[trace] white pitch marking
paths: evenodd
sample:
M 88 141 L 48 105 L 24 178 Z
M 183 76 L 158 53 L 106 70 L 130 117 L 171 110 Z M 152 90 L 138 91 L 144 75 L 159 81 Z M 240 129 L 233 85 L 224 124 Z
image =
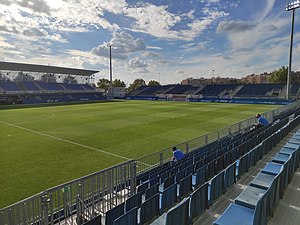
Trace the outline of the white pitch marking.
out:
M 78 143 L 68 140 L 51 135 L 47 134 L 37 131 L 33 130 L 20 126 L 5 122 L 0 120 L 0 123 L 7 125 L 24 130 L 34 133 L 44 136 L 54 139 L 62 141 L 75 145 L 85 148 L 97 151 L 113 156 L 121 158 L 126 160 L 130 160 L 132 159 L 122 156 L 112 153 L 102 150 L 92 147 L 88 146 Z

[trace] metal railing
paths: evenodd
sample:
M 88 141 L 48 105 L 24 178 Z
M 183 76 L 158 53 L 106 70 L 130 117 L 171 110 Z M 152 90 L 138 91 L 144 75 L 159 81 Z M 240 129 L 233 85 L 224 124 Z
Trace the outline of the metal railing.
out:
M 136 165 L 134 160 L 132 160 L 109 168 L 69 182 L 46 190 L 31 197 L 7 207 L 0 210 L 0 225 L 18 225 L 37 224 L 41 225 L 68 224 L 81 224 L 87 214 L 90 220 L 98 215 L 106 213 L 106 211 L 123 202 L 130 196 L 135 193 Z
M 241 132 L 245 132 L 251 128 L 258 120 L 254 117 L 250 118 L 210 133 L 187 141 L 182 143 L 176 144 L 178 148 L 187 153 L 193 151 L 222 138 L 230 136 Z M 137 166 L 137 170 L 138 174 L 146 171 L 156 166 L 161 165 L 170 160 L 172 156 L 172 146 L 162 150 L 146 156 L 136 159 Z M 269 121 L 273 121 L 275 117 L 281 114 L 289 111 L 293 109 L 299 108 L 300 104 L 300 101 L 297 101 L 279 108 L 263 113 L 263 116 L 269 120 Z

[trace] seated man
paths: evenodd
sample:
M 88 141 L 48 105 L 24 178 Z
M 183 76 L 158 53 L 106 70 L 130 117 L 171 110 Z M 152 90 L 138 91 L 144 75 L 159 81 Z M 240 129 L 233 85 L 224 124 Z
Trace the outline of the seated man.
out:
M 185 156 L 183 152 L 176 147 L 174 145 L 173 150 L 173 161 L 176 162 L 184 158 Z
M 257 114 L 256 117 L 258 120 L 258 124 L 256 124 L 256 128 L 258 128 L 269 125 L 269 121 L 265 118 L 259 114 Z

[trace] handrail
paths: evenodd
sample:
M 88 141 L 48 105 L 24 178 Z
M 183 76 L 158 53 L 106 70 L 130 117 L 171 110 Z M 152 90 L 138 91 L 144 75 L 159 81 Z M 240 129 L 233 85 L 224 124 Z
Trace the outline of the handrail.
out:
M 256 123 L 256 119 L 254 116 L 249 118 L 231 125 L 201 136 L 176 144 L 175 145 L 179 148 L 187 153 L 195 150 L 203 146 L 211 143 L 222 138 L 230 136 L 233 134 L 248 130 Z M 137 172 L 138 174 L 148 170 L 158 165 L 162 165 L 164 163 L 169 160 L 172 155 L 172 151 L 171 150 L 173 146 L 164 149 L 153 153 L 149 155 L 141 157 L 136 159 L 138 167 Z M 300 106 L 300 101 L 296 101 L 282 107 L 266 112 L 261 114 L 270 121 L 273 121 L 274 117 L 293 108 L 296 108 Z

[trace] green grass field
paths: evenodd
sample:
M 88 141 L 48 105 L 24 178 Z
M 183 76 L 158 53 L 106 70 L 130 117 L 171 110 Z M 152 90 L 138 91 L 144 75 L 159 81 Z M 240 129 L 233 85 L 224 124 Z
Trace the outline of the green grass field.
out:
M 128 158 L 137 158 L 163 149 L 170 146 L 202 135 L 245 119 L 259 113 L 271 110 L 280 106 L 268 105 L 223 104 L 205 103 L 189 103 L 146 101 L 120 101 L 88 104 L 51 106 L 47 107 L 10 108 L 0 107 L 0 134 L 1 138 L 0 147 L 0 191 L 0 209 L 8 205 L 51 187 L 108 167 L 124 161 Z

